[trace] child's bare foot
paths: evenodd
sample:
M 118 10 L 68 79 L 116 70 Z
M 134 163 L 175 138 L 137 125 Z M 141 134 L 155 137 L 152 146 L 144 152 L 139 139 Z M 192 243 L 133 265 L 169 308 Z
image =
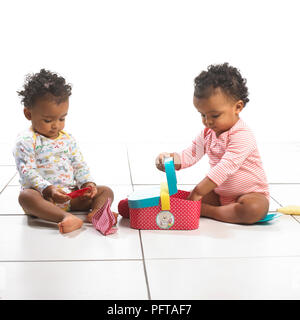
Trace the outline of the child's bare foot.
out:
M 79 218 L 71 214 L 69 214 L 59 223 L 58 224 L 59 231 L 62 233 L 67 233 L 73 231 L 82 227 L 83 223 L 83 221 Z
M 113 212 L 111 213 L 113 213 L 115 217 L 115 220 L 114 227 L 117 223 L 118 215 L 120 214 Z
M 97 210 L 95 210 L 91 211 L 88 215 L 87 213 L 87 221 L 90 223 L 92 223 L 92 219 Z
M 87 216 L 87 221 L 90 223 L 92 223 L 92 219 L 94 215 L 98 210 L 99 209 L 94 209 L 94 210 L 90 212 Z M 118 213 L 112 212 L 115 218 L 115 222 L 114 225 L 118 224 L 117 223 L 118 215 Z

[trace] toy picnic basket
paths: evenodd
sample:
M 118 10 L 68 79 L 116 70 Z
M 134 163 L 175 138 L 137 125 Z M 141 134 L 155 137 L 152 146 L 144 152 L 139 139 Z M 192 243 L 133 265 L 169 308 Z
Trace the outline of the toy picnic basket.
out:
M 177 190 L 177 182 L 173 159 L 171 158 L 166 158 L 164 163 L 167 178 L 167 182 L 162 182 L 160 188 L 150 188 L 143 190 L 139 190 L 130 195 L 128 199 L 129 212 L 130 216 L 130 226 L 135 229 L 154 230 L 158 230 L 162 229 L 167 230 L 191 230 L 199 228 L 199 222 L 201 206 L 201 201 L 193 201 L 187 200 L 189 193 L 188 191 Z

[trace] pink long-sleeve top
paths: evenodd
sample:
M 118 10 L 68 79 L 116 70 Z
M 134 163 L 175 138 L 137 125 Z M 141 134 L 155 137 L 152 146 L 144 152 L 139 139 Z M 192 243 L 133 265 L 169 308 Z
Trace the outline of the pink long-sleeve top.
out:
M 210 167 L 207 177 L 213 181 L 218 187 L 214 189 L 216 193 L 225 197 L 237 197 L 246 193 L 259 192 L 265 194 L 269 199 L 269 190 L 266 175 L 264 171 L 262 163 L 254 135 L 243 120 L 239 119 L 231 129 L 222 133 L 218 138 L 213 130 L 206 128 L 193 140 L 192 145 L 180 153 L 181 163 L 181 169 L 192 166 L 202 158 L 204 154 L 208 155 Z

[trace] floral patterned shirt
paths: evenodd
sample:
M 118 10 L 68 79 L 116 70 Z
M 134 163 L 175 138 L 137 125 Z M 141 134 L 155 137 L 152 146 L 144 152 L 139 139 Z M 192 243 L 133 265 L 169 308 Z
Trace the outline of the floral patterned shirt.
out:
M 61 188 L 66 187 L 70 189 L 77 186 L 79 189 L 85 182 L 94 182 L 90 174 L 89 168 L 84 160 L 75 140 L 71 135 L 62 130 L 56 139 L 50 139 L 40 134 L 35 132 L 31 128 L 24 131 L 19 134 L 13 152 L 20 177 L 20 183 L 23 189 L 33 188 L 41 192 L 50 185 L 54 185 Z

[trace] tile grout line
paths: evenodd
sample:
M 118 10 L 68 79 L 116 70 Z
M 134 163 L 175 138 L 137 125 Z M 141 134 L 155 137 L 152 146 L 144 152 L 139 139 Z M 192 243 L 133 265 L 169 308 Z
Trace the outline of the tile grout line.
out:
M 178 261 L 185 260 L 224 260 L 249 259 L 275 259 L 280 258 L 278 259 L 293 258 L 300 258 L 300 255 L 289 255 L 287 256 L 280 255 L 276 256 L 227 256 L 229 257 L 223 256 L 213 256 L 193 257 L 186 257 L 178 258 L 174 257 L 162 258 L 147 258 L 148 261 L 164 261 L 173 260 L 171 261 L 178 260 Z
M 15 166 L 14 162 L 13 164 L 0 164 L 0 167 L 15 167 Z
M 142 259 L 134 258 L 132 259 L 66 259 L 58 260 L 60 259 L 32 260 L 0 260 L 0 263 L 49 263 L 72 262 L 117 262 L 124 261 L 122 262 L 130 261 L 128 262 L 135 261 L 142 261 Z
M 294 215 L 291 215 L 294 220 L 298 223 L 300 223 L 300 221 L 297 219 L 296 218 Z
M 282 204 L 278 201 L 272 196 L 270 194 L 270 198 L 272 198 L 278 205 L 282 207 Z
M 0 194 L 4 191 L 9 184 L 14 178 L 16 176 L 17 172 L 16 171 L 12 177 L 2 189 L 0 192 Z
M 271 198 L 278 204 L 282 207 L 283 207 L 283 205 L 273 197 L 270 195 Z M 295 215 L 289 215 L 298 223 L 300 223 L 300 221 L 297 219 L 295 219 L 297 218 L 293 216 Z
M 291 216 L 296 222 L 300 224 L 300 221 L 294 216 L 296 215 L 291 215 Z
M 130 176 L 131 185 L 134 192 L 134 186 L 133 182 L 131 169 L 129 155 L 128 148 L 126 144 L 126 146 L 127 158 L 129 170 Z
M 300 182 L 270 182 L 267 184 L 272 185 L 299 185 L 300 183 Z
M 140 245 L 142 254 L 142 258 L 144 273 L 146 284 L 148 300 L 151 300 L 151 295 L 150 290 L 148 277 L 147 272 L 145 259 L 143 246 L 141 234 L 141 233 L 140 229 L 138 232 L 139 232 Z M 132 177 L 132 173 L 130 163 L 128 148 L 127 144 L 126 146 L 127 156 L 129 171 L 130 175 L 131 185 L 134 192 L 134 186 Z
M 174 257 L 160 258 L 148 258 L 147 261 L 153 261 L 182 260 L 224 260 L 228 259 L 232 260 L 241 259 L 275 259 L 296 258 L 300 258 L 300 255 L 290 255 L 286 256 L 280 255 L 276 256 L 275 254 L 271 256 L 227 256 L 229 257 L 223 256 L 215 256 L 192 257 L 186 257 L 178 258 Z M 0 260 L 0 263 L 47 263 L 51 262 L 55 263 L 64 262 L 103 262 L 132 261 L 142 261 L 146 259 L 133 258 L 131 259 L 60 259 L 56 259 L 34 260 Z M 150 297 L 150 291 L 149 294 Z
M 139 230 L 140 244 L 141 245 L 142 257 L 144 272 L 146 284 L 147 290 L 148 299 L 152 301 L 151 296 L 150 290 L 148 277 L 147 272 L 145 259 L 143 245 L 142 243 L 141 230 Z

